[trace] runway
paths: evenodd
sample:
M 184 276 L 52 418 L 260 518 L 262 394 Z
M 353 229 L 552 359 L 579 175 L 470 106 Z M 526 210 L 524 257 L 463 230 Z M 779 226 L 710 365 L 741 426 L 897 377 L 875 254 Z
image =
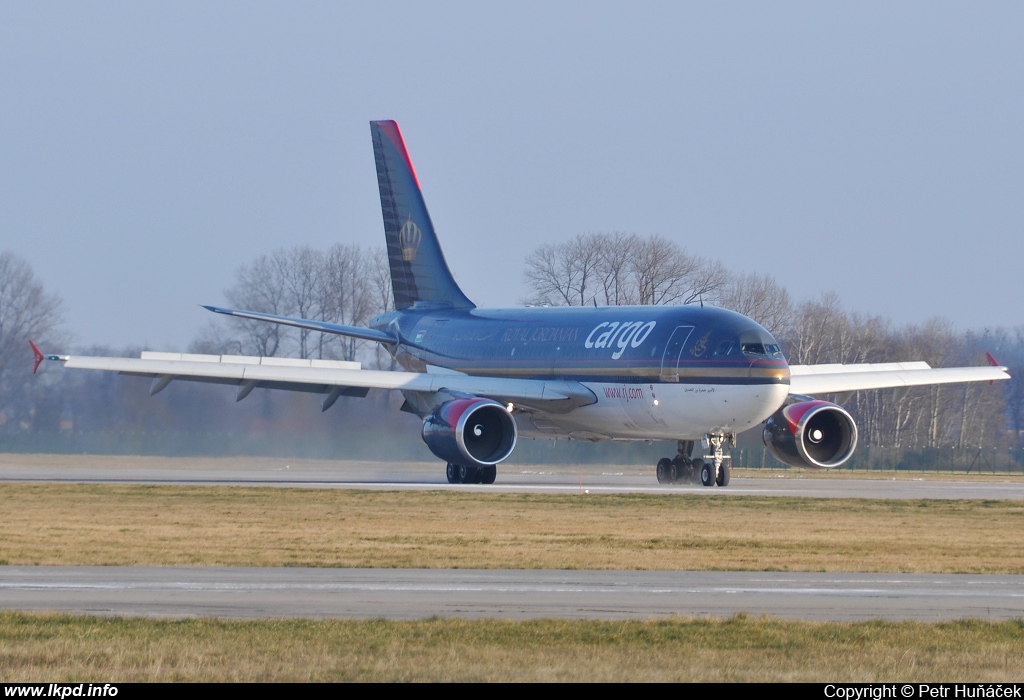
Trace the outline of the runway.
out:
M 392 490 L 453 490 L 495 493 L 578 493 L 584 489 L 592 493 L 700 494 L 710 497 L 731 496 L 780 496 L 822 498 L 919 499 L 959 500 L 968 499 L 1024 501 L 1024 480 L 1017 476 L 950 476 L 913 474 L 886 477 L 863 474 L 855 478 L 822 478 L 814 471 L 793 470 L 770 478 L 737 476 L 724 488 L 688 484 L 658 485 L 652 471 L 614 465 L 547 467 L 505 465 L 499 471 L 498 481 L 492 485 L 451 485 L 445 480 L 442 466 L 436 463 L 393 464 L 381 462 L 292 460 L 265 458 L 203 459 L 133 458 L 147 466 L 133 466 L 132 457 L 102 457 L 47 456 L 51 462 L 40 462 L 37 455 L 6 455 L 0 459 L 0 483 L 15 482 L 219 485 L 286 488 L 334 488 Z M 116 466 L 100 465 L 105 460 Z
M 0 567 L 0 608 L 90 614 L 165 617 L 214 616 L 232 618 L 286 617 L 418 619 L 431 616 L 488 617 L 520 619 L 544 617 L 611 619 L 672 616 L 729 616 L 739 613 L 808 620 L 853 620 L 876 619 L 935 621 L 971 618 L 998 620 L 1024 617 L 1024 576 L 926 575 L 716 572 L 342 569 L 256 568 L 66 567 L 6 567 Z
M 904 619 L 929 621 L 965 618 L 996 619 L 1024 618 L 1024 575 L 937 575 L 729 572 L 582 571 L 111 567 L 36 567 L 0 566 L 0 609 L 169 617 L 210 616 L 242 618 L 277 617 L 416 619 L 431 616 L 496 617 L 637 618 L 675 615 L 728 616 L 741 613 L 810 620 Z M 564 467 L 504 466 L 495 485 L 450 485 L 436 463 L 342 462 L 264 458 L 188 459 L 0 454 L 0 482 L 218 485 L 281 488 L 329 488 L 395 490 L 460 490 L 489 493 L 642 493 L 672 495 L 693 494 L 711 498 L 748 495 L 835 498 L 1024 500 L 1024 481 L 1020 477 L 904 475 L 894 477 L 820 478 L 813 472 L 788 472 L 772 477 L 735 477 L 728 488 L 659 484 L 643 468 L 607 466 Z

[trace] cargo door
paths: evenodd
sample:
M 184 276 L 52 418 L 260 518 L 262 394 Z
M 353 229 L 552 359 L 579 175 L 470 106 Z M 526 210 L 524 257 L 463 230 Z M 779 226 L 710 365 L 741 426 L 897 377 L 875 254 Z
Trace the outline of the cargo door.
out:
M 677 326 L 671 335 L 664 351 L 660 375 L 660 380 L 664 382 L 679 382 L 679 364 L 682 353 L 687 341 L 695 327 L 691 325 Z

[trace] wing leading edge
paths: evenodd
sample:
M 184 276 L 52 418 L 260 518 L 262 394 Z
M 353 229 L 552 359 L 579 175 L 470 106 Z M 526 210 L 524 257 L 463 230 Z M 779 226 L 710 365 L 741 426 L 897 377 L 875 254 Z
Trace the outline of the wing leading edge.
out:
M 239 401 L 256 387 L 274 388 L 325 394 L 325 410 L 341 395 L 365 396 L 367 389 L 379 389 L 434 393 L 446 390 L 530 406 L 542 406 L 545 411 L 564 412 L 595 402 L 596 398 L 590 390 L 576 382 L 487 377 L 459 374 L 369 370 L 359 369 L 359 363 L 334 361 L 144 352 L 140 358 L 76 356 L 50 356 L 52 360 L 62 361 L 67 368 L 111 371 L 154 379 L 152 393 L 157 393 L 174 380 L 194 381 L 237 385 Z
M 964 382 L 998 381 L 1011 378 L 1005 366 L 933 368 L 924 362 L 902 363 L 801 365 L 791 365 L 790 393 L 809 396 L 833 393 L 843 393 L 871 389 L 896 388 Z

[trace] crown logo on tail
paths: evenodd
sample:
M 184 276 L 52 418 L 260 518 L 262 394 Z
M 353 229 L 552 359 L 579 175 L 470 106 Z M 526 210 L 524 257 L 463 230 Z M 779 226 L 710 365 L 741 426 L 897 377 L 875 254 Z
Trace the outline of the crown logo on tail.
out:
M 415 259 L 422 236 L 421 230 L 410 218 L 402 227 L 400 231 L 399 238 L 403 260 L 408 262 Z

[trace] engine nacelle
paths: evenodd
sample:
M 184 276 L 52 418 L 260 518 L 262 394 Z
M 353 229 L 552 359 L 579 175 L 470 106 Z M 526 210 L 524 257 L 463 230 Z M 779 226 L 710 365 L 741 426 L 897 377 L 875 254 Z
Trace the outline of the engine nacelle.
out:
M 516 444 L 517 428 L 515 420 L 503 405 L 493 400 L 473 397 L 455 399 L 440 406 L 423 421 L 422 438 L 432 452 L 441 459 L 454 464 L 478 467 L 493 466 L 507 458 Z
M 767 420 L 763 432 L 763 442 L 776 459 L 791 466 L 818 468 L 832 468 L 840 466 L 851 457 L 856 447 L 858 434 L 854 420 L 842 407 L 829 402 L 817 400 L 806 400 L 784 406 Z

